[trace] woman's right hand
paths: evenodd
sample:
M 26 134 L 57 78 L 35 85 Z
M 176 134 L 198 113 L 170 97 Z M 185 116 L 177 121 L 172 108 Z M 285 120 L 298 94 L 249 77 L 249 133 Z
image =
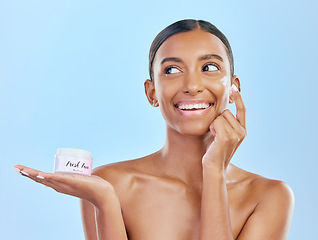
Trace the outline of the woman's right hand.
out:
M 14 170 L 22 175 L 31 179 L 36 182 L 43 184 L 48 187 L 50 187 L 57 191 L 57 192 L 81 198 L 90 202 L 96 207 L 101 207 L 107 202 L 109 198 L 117 197 L 114 190 L 113 186 L 108 182 L 102 178 L 94 175 L 90 176 L 77 174 L 63 173 L 50 173 L 42 172 L 25 166 L 19 165 L 15 165 Z
M 127 240 L 126 230 L 121 211 L 120 203 L 112 185 L 107 181 L 100 177 L 96 176 L 89 176 L 77 174 L 59 173 L 46 173 L 20 165 L 16 165 L 13 169 L 17 172 L 31 179 L 36 182 L 40 183 L 52 188 L 58 192 L 81 198 L 91 203 L 95 208 L 95 213 L 89 215 L 94 217 L 89 220 L 90 227 L 94 221 L 94 224 L 90 229 L 86 229 L 90 234 L 88 239 L 95 239 L 106 240 L 110 239 Z

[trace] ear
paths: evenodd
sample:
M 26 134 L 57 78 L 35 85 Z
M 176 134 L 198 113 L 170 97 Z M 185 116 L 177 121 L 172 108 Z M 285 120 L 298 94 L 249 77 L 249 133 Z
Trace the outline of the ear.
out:
M 154 82 L 148 79 L 144 82 L 145 93 L 148 100 L 151 105 L 155 107 L 158 107 L 159 105 L 156 95 L 155 86 Z
M 229 96 L 229 103 L 233 103 L 234 101 L 232 91 L 232 86 L 235 85 L 239 91 L 240 92 L 241 92 L 240 83 L 240 81 L 237 75 L 234 75 L 231 79 L 230 93 Z

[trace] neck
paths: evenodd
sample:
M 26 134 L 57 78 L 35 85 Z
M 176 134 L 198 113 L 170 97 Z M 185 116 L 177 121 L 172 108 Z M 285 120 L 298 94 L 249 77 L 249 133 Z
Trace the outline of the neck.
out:
M 202 158 L 206 151 L 207 147 L 206 135 L 200 136 L 184 135 L 168 127 L 167 126 L 166 141 L 164 147 L 160 151 L 161 158 L 160 159 L 160 165 L 166 175 L 179 179 L 187 184 L 192 185 L 201 185 L 202 181 Z

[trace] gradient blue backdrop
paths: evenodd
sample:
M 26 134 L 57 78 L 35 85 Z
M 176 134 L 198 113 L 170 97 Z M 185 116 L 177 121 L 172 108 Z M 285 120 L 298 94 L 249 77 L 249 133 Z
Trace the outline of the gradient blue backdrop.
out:
M 315 239 L 318 210 L 316 204 L 318 200 L 316 175 L 317 163 L 317 81 L 318 32 L 317 1 L 192 1 L 129 1 L 29 0 L 0 0 L 0 144 L 1 154 L 0 181 L 1 193 L 0 238 L 17 240 L 52 239 L 84 239 L 81 224 L 78 199 L 62 195 L 18 175 L 11 170 L 12 166 L 19 163 L 46 171 L 53 171 L 53 157 L 58 147 L 69 147 L 86 149 L 93 153 L 94 166 L 139 157 L 156 151 L 163 145 L 165 137 L 165 124 L 158 109 L 149 105 L 144 94 L 143 83 L 148 76 L 148 50 L 153 39 L 158 32 L 172 22 L 186 18 L 204 19 L 212 22 L 228 36 L 234 52 L 236 74 L 240 76 L 243 96 L 247 109 L 247 121 L 248 135 L 236 154 L 232 162 L 240 167 L 267 177 L 286 181 L 295 192 L 296 205 L 289 239 Z

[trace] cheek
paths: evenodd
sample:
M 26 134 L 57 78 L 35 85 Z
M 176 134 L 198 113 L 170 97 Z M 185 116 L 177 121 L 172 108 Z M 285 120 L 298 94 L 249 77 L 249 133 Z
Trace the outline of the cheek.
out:
M 227 86 L 229 82 L 229 78 L 226 76 L 224 76 L 220 81 L 222 85 L 223 83 L 223 86 Z
M 213 87 L 211 83 L 211 89 L 213 89 L 213 94 L 215 95 L 217 102 L 217 112 L 220 114 L 224 110 L 228 108 L 229 102 L 229 94 L 230 82 L 228 77 L 223 77 L 223 78 L 218 81 L 219 82 L 214 82 Z
M 226 92 L 229 87 L 228 81 L 227 77 L 224 77 L 224 78 L 211 81 L 206 84 L 208 84 L 208 88 L 215 96 L 218 100 L 222 99 Z
M 223 97 L 223 101 L 225 104 L 224 108 L 227 109 L 229 105 L 229 90 L 231 86 L 230 87 L 231 83 L 231 78 L 228 77 L 228 76 L 224 76 L 226 77 L 223 77 L 220 81 L 222 85 L 223 85 L 225 89 L 224 90 Z
M 175 87 L 168 85 L 164 84 L 160 83 L 162 84 L 158 84 L 156 88 L 156 94 L 159 104 L 159 108 L 161 113 L 165 120 L 169 114 L 167 115 L 166 113 L 170 111 L 171 111 L 173 104 L 173 98 L 175 93 L 174 88 Z
M 166 105 L 169 101 L 170 103 L 173 101 L 174 97 L 180 90 L 181 85 L 180 84 L 181 81 L 175 80 L 162 80 L 164 81 L 159 81 L 157 82 L 156 91 L 159 102 L 166 103 Z

